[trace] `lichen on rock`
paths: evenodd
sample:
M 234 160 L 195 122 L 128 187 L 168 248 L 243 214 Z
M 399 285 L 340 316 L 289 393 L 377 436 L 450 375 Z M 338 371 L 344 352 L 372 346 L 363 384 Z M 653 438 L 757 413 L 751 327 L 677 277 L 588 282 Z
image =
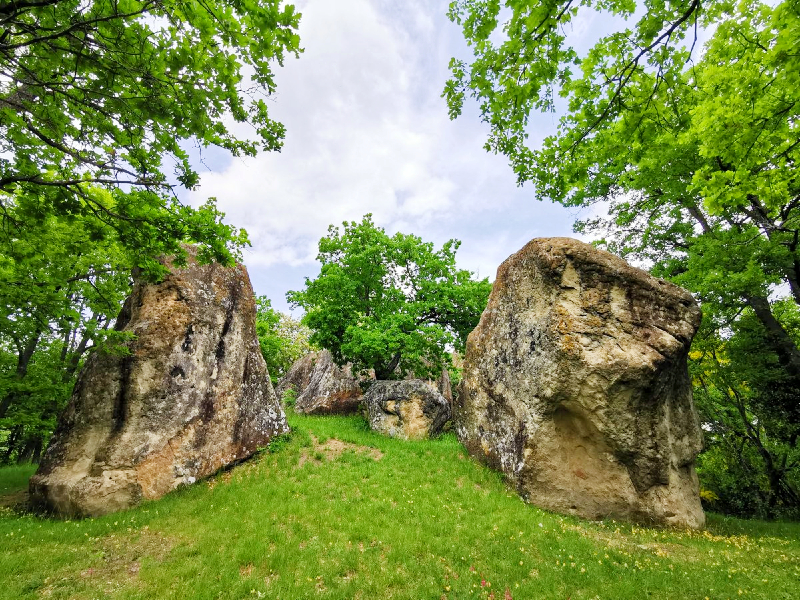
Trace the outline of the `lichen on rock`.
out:
M 689 292 L 632 267 L 616 256 L 570 238 L 534 239 L 500 266 L 486 310 L 468 340 L 461 389 L 453 408 L 456 433 L 469 451 L 503 472 L 525 498 L 544 508 L 590 518 L 615 517 L 668 525 L 701 527 L 704 522 L 694 461 L 703 444 L 686 362 L 689 346 L 700 322 L 700 310 Z
M 364 401 L 370 426 L 374 430 L 389 436 L 409 440 L 418 440 L 433 437 L 441 433 L 451 414 L 450 402 L 433 387 L 417 379 L 397 381 L 378 381 L 371 385 L 364 397 Z
M 93 353 L 87 360 L 41 464 L 29 485 L 33 505 L 64 515 L 100 515 L 133 506 L 141 500 L 157 498 L 183 484 L 189 484 L 249 455 L 289 428 L 271 385 L 255 332 L 255 297 L 244 265 L 229 268 L 216 264 L 199 265 L 194 248 L 188 247 L 188 264 L 182 268 L 174 267 L 158 285 L 137 279 L 117 321 L 117 328 L 136 335 L 127 345 L 128 355 Z

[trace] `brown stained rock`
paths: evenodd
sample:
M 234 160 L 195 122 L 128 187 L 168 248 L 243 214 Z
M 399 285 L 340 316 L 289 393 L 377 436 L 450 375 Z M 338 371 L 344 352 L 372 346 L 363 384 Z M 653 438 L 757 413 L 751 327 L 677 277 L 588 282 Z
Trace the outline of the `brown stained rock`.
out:
M 409 440 L 418 440 L 437 436 L 451 416 L 450 403 L 435 389 L 421 380 L 404 380 L 402 381 L 376 381 L 363 396 L 371 429 L 389 436 Z
M 299 391 L 295 405 L 295 410 L 301 413 L 314 415 L 333 414 L 349 414 L 357 412 L 361 404 L 363 393 L 359 384 L 360 380 L 353 376 L 350 365 L 338 366 L 333 360 L 331 353 L 326 350 L 318 352 L 307 387 Z
M 90 356 L 80 374 L 72 396 L 38 470 L 29 483 L 33 505 L 66 515 L 100 515 L 129 507 L 144 499 L 158 498 L 182 484 L 188 484 L 240 459 L 246 458 L 278 434 L 288 431 L 285 415 L 273 391 L 255 332 L 255 307 L 253 291 L 244 266 L 198 265 L 192 247 L 187 267 L 173 270 L 159 285 L 137 280 L 118 320 L 117 328 L 137 336 L 127 344 L 129 356 L 95 353 Z
M 704 525 L 694 461 L 702 446 L 702 435 L 693 401 L 686 360 L 690 343 L 700 323 L 700 311 L 689 292 L 632 267 L 616 256 L 569 238 L 535 239 L 500 265 L 487 308 L 468 340 L 462 384 L 453 408 L 456 433 L 471 453 L 504 472 L 526 499 L 540 507 L 593 519 L 609 517 L 696 528 Z

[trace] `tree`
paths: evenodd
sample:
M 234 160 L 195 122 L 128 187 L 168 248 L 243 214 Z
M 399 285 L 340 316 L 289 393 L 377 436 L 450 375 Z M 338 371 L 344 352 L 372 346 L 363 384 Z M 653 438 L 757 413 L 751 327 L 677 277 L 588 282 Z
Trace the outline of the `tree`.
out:
M 265 96 L 275 91 L 272 65 L 282 63 L 286 54 L 299 54 L 298 13 L 275 0 L 0 0 L 0 313 L 0 459 L 34 457 L 48 435 L 86 353 L 116 336 L 112 326 L 128 287 L 132 267 L 154 280 L 164 272 L 161 255 L 175 255 L 179 265 L 185 256 L 181 243 L 189 241 L 200 245 L 199 259 L 230 263 L 248 241 L 245 232 L 225 224 L 213 198 L 196 210 L 180 203 L 174 188 L 194 188 L 200 179 L 189 161 L 188 145 L 221 147 L 237 155 L 280 149 L 284 128 L 269 118 Z M 233 132 L 231 123 L 248 123 L 257 139 L 242 139 Z
M 276 385 L 280 379 L 298 359 L 315 349 L 308 339 L 313 335 L 310 329 L 291 316 L 273 309 L 270 300 L 265 296 L 260 296 L 256 298 L 257 305 L 256 330 L 262 354 L 266 362 L 272 383 Z
M 0 462 L 13 459 L 37 459 L 55 424 L 55 420 L 68 399 L 75 377 L 86 354 L 117 334 L 112 327 L 129 286 L 132 263 L 130 257 L 113 237 L 103 234 L 109 227 L 91 215 L 78 215 L 69 220 L 50 215 L 39 223 L 27 221 L 23 227 L 13 225 L 23 219 L 17 213 L 15 205 L 9 204 L 0 231 Z M 111 196 L 102 190 L 88 189 L 95 202 L 110 206 Z
M 279 150 L 285 129 L 269 117 L 263 96 L 276 90 L 271 65 L 299 52 L 298 19 L 293 7 L 274 0 L 0 0 L 0 212 L 7 221 L 11 203 L 20 219 L 91 214 L 111 227 L 122 243 L 146 266 L 157 268 L 155 260 L 161 253 L 180 254 L 180 241 L 191 240 L 202 244 L 201 257 L 229 262 L 232 250 L 247 241 L 237 230 L 224 226 L 212 202 L 196 211 L 178 203 L 166 170 L 172 167 L 174 180 L 188 189 L 199 183 L 185 147 L 192 140 L 200 147 L 219 146 L 237 154 L 254 155 L 260 143 L 235 137 L 228 120 L 252 125 L 263 149 Z M 88 185 L 108 189 L 114 196 L 113 208 L 88 193 Z
M 454 240 L 447 241 L 439 251 L 416 236 L 398 233 L 391 237 L 373 223 L 369 213 L 359 222 L 343 223 L 343 229 L 331 226 L 319 243 L 320 274 L 314 281 L 307 278 L 305 290 L 288 292 L 287 297 L 292 304 L 307 310 L 303 320 L 313 331 L 310 342 L 330 350 L 337 364 L 352 362 L 356 371 L 374 369 L 377 379 L 398 379 L 409 373 L 435 378 L 449 361 L 448 346 L 463 349 L 468 334 L 476 326 L 491 289 L 488 279 L 474 280 L 470 271 L 456 269 L 455 254 L 461 242 Z
M 601 246 L 650 266 L 653 273 L 689 288 L 702 301 L 707 337 L 723 348 L 742 347 L 758 348 L 760 361 L 775 361 L 767 382 L 741 361 L 722 361 L 719 368 L 702 367 L 730 379 L 728 385 L 704 383 L 718 401 L 734 408 L 738 401 L 728 390 L 747 390 L 744 411 L 706 411 L 705 418 L 719 426 L 719 435 L 747 432 L 756 404 L 767 405 L 789 426 L 772 429 L 788 447 L 796 447 L 798 437 L 790 432 L 800 421 L 800 350 L 788 320 L 800 304 L 800 140 L 797 130 L 800 101 L 800 7 L 795 1 L 769 6 L 758 1 L 686 0 L 671 3 L 649 0 L 638 5 L 645 9 L 635 26 L 606 35 L 582 57 L 569 45 L 565 31 L 579 11 L 572 1 L 505 2 L 509 15 L 501 42 L 492 42 L 500 14 L 499 1 L 464 0 L 452 3 L 450 17 L 461 23 L 476 55 L 471 65 L 455 60 L 445 91 L 452 117 L 460 113 L 465 94 L 477 96 L 490 131 L 487 149 L 507 155 L 520 183 L 532 182 L 539 194 L 568 206 L 588 207 L 602 202 L 609 215 L 577 222 L 577 230 L 602 235 Z M 556 132 L 535 149 L 527 144 L 530 111 L 554 109 L 559 95 L 567 107 Z M 636 2 L 582 2 L 584 9 L 630 18 L 638 7 Z M 698 29 L 714 27 L 713 32 L 699 57 L 692 54 Z M 741 438 L 762 459 L 758 433 Z
M 717 499 L 711 507 L 725 512 L 751 517 L 798 516 L 800 505 L 800 449 L 796 443 L 800 432 L 800 423 L 796 417 L 786 413 L 784 406 L 797 401 L 782 396 L 791 389 L 782 382 L 790 377 L 771 348 L 764 330 L 753 313 L 747 312 L 731 324 L 731 331 L 721 335 L 721 328 L 711 319 L 706 320 L 694 341 L 690 364 L 695 390 L 695 401 L 699 409 L 706 434 L 706 449 L 699 459 L 698 468 L 704 487 L 713 492 Z M 789 298 L 775 303 L 774 309 L 795 340 L 800 340 L 800 312 Z

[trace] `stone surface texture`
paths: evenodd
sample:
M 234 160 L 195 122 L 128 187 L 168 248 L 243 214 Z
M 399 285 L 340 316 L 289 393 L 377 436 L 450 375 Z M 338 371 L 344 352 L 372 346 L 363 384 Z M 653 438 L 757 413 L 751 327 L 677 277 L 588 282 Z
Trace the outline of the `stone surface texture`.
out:
M 319 352 L 309 352 L 294 362 L 290 368 L 277 384 L 275 390 L 278 399 L 282 400 L 284 395 L 287 390 L 292 389 L 298 394 L 305 390 L 308 386 L 311 380 L 317 360 L 321 353 Z
M 666 525 L 697 528 L 704 525 L 694 461 L 702 446 L 702 435 L 694 406 L 686 359 L 690 343 L 700 323 L 700 311 L 689 292 L 630 266 L 618 257 L 569 238 L 534 239 L 500 266 L 486 310 L 468 339 L 462 383 L 453 408 L 456 433 L 469 451 L 504 473 L 525 499 L 543 508 L 593 519 L 609 517 Z
M 389 436 L 409 440 L 420 440 L 438 435 L 451 416 L 451 403 L 433 387 L 419 379 L 398 381 L 376 381 L 363 396 L 371 429 Z
M 295 410 L 300 413 L 313 415 L 334 414 L 350 414 L 358 411 L 362 401 L 363 395 L 359 379 L 353 375 L 349 364 L 340 367 L 333 360 L 331 353 L 325 350 L 318 352 L 307 384 L 302 390 L 295 388 L 298 393 L 295 405 Z
M 189 484 L 233 462 L 246 458 L 276 435 L 288 431 L 285 416 L 271 386 L 255 332 L 255 308 L 253 291 L 244 265 L 227 268 L 217 264 L 198 265 L 193 248 L 188 248 L 189 258 L 186 268 L 174 268 L 159 285 L 136 280 L 117 322 L 117 328 L 137 336 L 126 344 L 131 354 L 125 356 L 95 352 L 88 359 L 79 376 L 70 401 L 30 486 L 32 504 L 65 515 L 100 515 L 133 506 L 142 499 L 155 499 L 183 484 Z
M 424 382 L 438 391 L 448 402 L 452 403 L 453 399 L 453 393 L 450 376 L 447 367 L 444 367 L 440 375 L 435 380 L 431 379 L 423 379 Z M 405 380 L 409 380 L 420 379 L 413 373 L 409 373 L 405 378 Z

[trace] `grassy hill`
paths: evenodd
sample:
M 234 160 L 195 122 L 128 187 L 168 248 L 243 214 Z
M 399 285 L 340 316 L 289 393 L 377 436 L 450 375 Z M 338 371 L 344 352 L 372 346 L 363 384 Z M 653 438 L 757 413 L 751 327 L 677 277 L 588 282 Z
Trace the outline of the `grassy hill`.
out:
M 236 598 L 361 598 L 442 598 L 549 599 L 800 598 L 800 524 L 744 521 L 709 515 L 708 530 L 700 532 L 652 529 L 613 522 L 587 522 L 546 512 L 526 504 L 506 489 L 500 476 L 470 459 L 452 435 L 430 442 L 400 442 L 371 433 L 360 418 L 289 417 L 294 432 L 255 459 L 215 477 L 132 510 L 97 519 L 58 521 L 23 514 L 11 506 L 20 500 L 32 468 L 0 469 L 0 598 Z

